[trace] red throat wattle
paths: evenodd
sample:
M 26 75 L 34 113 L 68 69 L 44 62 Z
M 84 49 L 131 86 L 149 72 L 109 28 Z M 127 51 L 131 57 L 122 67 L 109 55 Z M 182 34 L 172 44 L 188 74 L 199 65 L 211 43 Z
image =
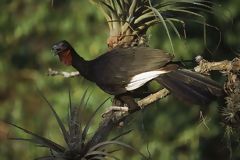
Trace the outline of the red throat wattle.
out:
M 66 65 L 71 65 L 72 63 L 72 56 L 70 52 L 72 51 L 68 50 L 63 53 L 60 53 L 59 56 L 60 61 Z

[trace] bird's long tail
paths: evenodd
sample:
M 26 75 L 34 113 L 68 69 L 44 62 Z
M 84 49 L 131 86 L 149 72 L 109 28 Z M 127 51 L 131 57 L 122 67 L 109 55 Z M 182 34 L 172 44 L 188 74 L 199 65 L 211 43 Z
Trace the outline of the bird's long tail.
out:
M 223 96 L 224 94 L 223 87 L 222 87 L 213 80 L 203 75 L 189 70 L 183 69 L 178 69 L 180 70 L 173 71 L 162 75 L 156 78 L 157 81 L 165 87 L 170 90 L 173 95 L 182 100 L 190 103 L 202 105 L 206 105 L 208 104 L 217 97 Z

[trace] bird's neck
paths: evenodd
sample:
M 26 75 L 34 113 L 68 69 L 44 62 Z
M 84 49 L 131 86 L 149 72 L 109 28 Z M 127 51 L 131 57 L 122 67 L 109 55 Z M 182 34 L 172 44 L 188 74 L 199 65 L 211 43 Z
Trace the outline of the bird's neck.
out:
M 89 79 L 90 75 L 89 74 L 89 61 L 84 60 L 84 59 L 77 54 L 75 50 L 73 55 L 72 53 L 72 65 L 75 69 L 79 71 L 79 72 L 84 78 Z

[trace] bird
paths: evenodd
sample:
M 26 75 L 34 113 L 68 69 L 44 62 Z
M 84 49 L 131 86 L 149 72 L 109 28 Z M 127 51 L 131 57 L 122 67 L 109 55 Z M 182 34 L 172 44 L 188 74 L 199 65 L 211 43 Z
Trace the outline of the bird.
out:
M 92 60 L 84 60 L 66 40 L 62 40 L 52 45 L 52 51 L 57 55 L 63 64 L 74 67 L 84 78 L 95 83 L 105 92 L 111 95 L 114 95 L 115 99 L 128 106 L 129 110 L 135 110 L 138 106 L 134 98 L 139 98 L 145 93 L 139 94 L 139 90 L 148 84 L 148 82 L 155 80 L 170 91 L 175 97 L 192 104 L 207 105 L 215 98 L 223 95 L 223 87 L 209 77 L 185 68 L 174 60 L 174 56 L 159 49 L 155 49 L 148 47 L 133 47 L 123 48 L 117 47 L 103 54 Z

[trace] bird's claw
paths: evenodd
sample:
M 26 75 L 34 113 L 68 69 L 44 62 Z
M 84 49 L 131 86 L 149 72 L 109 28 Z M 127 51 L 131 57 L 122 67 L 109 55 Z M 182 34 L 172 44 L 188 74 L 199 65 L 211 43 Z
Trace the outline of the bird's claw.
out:
M 118 106 L 112 106 L 108 108 L 102 115 L 103 119 L 104 118 L 116 112 L 120 112 L 118 113 L 123 114 L 129 111 L 129 108 L 125 106 L 124 107 Z

